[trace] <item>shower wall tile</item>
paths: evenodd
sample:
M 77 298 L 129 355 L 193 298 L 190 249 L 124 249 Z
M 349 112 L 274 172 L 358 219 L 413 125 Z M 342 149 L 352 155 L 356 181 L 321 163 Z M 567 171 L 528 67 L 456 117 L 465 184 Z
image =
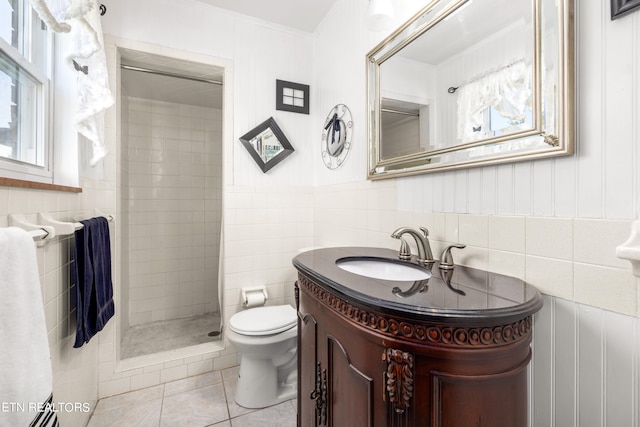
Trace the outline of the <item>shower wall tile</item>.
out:
M 217 286 L 221 207 L 221 111 L 213 109 L 128 97 L 129 114 L 128 123 L 130 131 L 122 147 L 128 154 L 128 190 L 123 196 L 123 203 L 128 209 L 126 220 L 129 226 L 127 261 L 128 275 L 124 277 L 130 294 L 128 302 L 129 325 L 201 314 L 218 310 Z

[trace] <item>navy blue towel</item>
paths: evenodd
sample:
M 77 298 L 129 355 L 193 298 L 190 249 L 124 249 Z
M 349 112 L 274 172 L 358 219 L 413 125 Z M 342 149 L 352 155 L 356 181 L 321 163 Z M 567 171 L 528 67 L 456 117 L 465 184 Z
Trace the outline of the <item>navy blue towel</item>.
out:
M 115 312 L 111 274 L 111 255 L 109 230 L 107 218 L 97 217 L 87 220 L 81 221 L 84 227 L 75 231 L 75 261 L 72 269 L 72 280 L 75 280 L 75 293 L 77 328 L 74 347 L 78 348 L 89 341 L 94 335 L 102 329 Z

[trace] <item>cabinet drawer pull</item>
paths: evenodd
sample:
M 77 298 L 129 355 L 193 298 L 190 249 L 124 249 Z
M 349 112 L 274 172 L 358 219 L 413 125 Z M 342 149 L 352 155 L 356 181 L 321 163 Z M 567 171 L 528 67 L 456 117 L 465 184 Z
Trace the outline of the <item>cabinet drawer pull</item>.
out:
M 311 392 L 310 397 L 311 400 L 315 400 L 316 404 L 316 421 L 317 425 L 326 426 L 327 424 L 327 374 L 326 369 L 322 370 L 320 363 L 317 363 L 316 370 L 316 378 L 315 389 Z

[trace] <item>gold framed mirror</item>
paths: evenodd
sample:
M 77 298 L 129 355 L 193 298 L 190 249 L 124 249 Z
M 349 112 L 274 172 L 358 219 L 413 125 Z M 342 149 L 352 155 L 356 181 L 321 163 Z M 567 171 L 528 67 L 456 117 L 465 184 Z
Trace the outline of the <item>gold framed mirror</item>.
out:
M 368 178 L 374 180 L 406 175 L 572 154 L 574 150 L 574 0 L 434 0 L 367 54 Z

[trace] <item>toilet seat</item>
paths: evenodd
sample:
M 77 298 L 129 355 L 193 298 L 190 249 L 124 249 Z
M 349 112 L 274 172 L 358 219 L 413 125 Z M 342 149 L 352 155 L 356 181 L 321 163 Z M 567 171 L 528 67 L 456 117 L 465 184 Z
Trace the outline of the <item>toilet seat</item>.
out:
M 289 305 L 281 305 L 277 306 L 269 306 L 253 308 L 236 313 L 229 319 L 229 328 L 238 334 L 250 336 L 260 336 L 276 334 L 290 329 L 296 325 L 297 321 L 297 314 L 295 309 Z

